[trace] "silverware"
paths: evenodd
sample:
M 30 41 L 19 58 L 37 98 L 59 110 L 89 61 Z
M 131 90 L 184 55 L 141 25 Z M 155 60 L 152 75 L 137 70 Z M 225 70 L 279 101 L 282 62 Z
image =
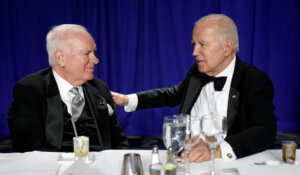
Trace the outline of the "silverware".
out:
M 256 162 L 253 164 L 258 165 L 266 165 L 266 162 Z

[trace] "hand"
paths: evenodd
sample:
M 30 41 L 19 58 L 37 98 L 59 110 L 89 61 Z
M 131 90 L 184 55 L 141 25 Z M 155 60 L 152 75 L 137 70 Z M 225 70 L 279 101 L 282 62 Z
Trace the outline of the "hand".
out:
M 129 99 L 127 95 L 121 94 L 111 91 L 111 93 L 113 100 L 116 105 L 123 106 L 128 105 Z
M 194 162 L 199 163 L 205 161 L 210 160 L 210 148 L 206 145 L 202 139 L 200 139 L 197 145 L 195 147 L 194 146 L 190 152 L 190 156 L 189 160 L 190 162 Z M 186 159 L 186 152 L 183 150 L 181 153 L 182 163 L 185 163 Z M 215 156 L 221 154 L 216 152 Z M 218 157 L 220 157 L 219 155 Z

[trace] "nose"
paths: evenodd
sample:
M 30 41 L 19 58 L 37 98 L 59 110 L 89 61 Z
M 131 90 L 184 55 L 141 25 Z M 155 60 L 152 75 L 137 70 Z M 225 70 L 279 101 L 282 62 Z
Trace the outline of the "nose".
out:
M 199 44 L 195 44 L 194 46 L 193 55 L 195 57 L 199 55 L 200 53 L 200 45 Z
M 95 64 L 98 64 L 99 62 L 99 60 L 93 52 L 90 57 L 90 61 Z

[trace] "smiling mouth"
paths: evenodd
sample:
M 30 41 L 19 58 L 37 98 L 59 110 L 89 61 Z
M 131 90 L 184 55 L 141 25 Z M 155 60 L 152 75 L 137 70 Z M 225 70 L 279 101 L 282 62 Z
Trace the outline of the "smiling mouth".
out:
M 203 60 L 196 60 L 196 63 L 199 64 L 206 62 Z
M 88 72 L 93 72 L 94 70 L 94 68 L 86 68 L 86 70 L 90 71 Z

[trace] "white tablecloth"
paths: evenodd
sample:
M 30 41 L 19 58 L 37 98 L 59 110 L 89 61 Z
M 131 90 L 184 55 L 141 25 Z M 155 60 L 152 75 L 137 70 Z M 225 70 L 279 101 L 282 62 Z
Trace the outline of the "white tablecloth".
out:
M 71 166 L 72 162 L 58 162 L 58 157 L 61 153 L 42 152 L 34 151 L 35 152 L 17 153 L 0 153 L 0 175 L 51 175 L 62 174 Z M 247 157 L 231 161 L 225 161 L 221 159 L 217 159 L 215 162 L 216 169 L 238 169 L 239 175 L 264 175 L 268 174 L 273 175 L 300 175 L 300 165 L 289 165 L 285 164 L 273 165 L 255 165 L 254 162 L 273 161 L 281 161 L 281 150 L 269 150 Z M 122 166 L 123 155 L 127 153 L 137 153 L 141 155 L 142 162 L 144 171 L 144 175 L 149 175 L 149 166 L 151 159 L 151 150 L 108 150 L 100 152 L 93 152 L 95 159 L 93 163 L 87 165 L 99 173 L 99 175 L 120 175 Z M 190 166 L 191 172 L 199 175 L 207 172 L 210 162 L 204 162 L 202 163 L 191 163 Z M 159 150 L 160 156 L 162 162 L 165 162 L 166 158 L 166 150 Z M 296 161 L 300 161 L 300 151 L 298 148 Z

